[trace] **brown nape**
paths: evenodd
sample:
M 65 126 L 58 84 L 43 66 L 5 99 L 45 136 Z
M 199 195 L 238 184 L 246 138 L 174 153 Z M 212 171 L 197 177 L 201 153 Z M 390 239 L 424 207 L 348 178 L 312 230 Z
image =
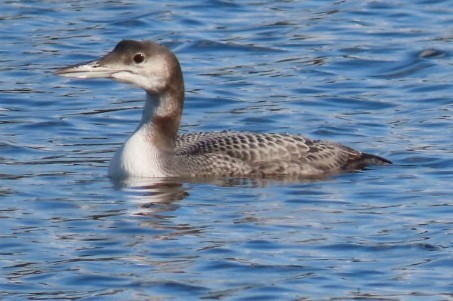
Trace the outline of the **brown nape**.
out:
M 184 80 L 182 70 L 179 62 L 176 56 L 169 49 L 165 48 L 166 51 L 164 55 L 165 59 L 167 63 L 169 74 L 169 78 L 166 84 L 163 94 L 167 94 L 168 96 L 172 95 L 174 100 L 178 100 L 178 104 L 181 109 L 183 107 L 184 97 Z
M 153 116 L 152 122 L 154 127 L 153 134 L 154 143 L 165 152 L 173 152 L 181 120 L 184 102 L 184 84 L 182 71 L 179 63 L 175 55 L 168 50 L 162 55 L 166 61 L 169 72 L 169 77 L 164 88 L 164 91 L 160 91 L 160 104 L 166 113 L 165 115 L 157 115 Z
M 153 125 L 152 138 L 153 142 L 151 142 L 161 150 L 168 153 L 173 151 L 175 147 L 175 142 L 177 138 L 177 134 L 179 129 L 181 117 L 181 113 L 177 112 L 174 112 L 164 116 L 154 116 L 152 121 Z

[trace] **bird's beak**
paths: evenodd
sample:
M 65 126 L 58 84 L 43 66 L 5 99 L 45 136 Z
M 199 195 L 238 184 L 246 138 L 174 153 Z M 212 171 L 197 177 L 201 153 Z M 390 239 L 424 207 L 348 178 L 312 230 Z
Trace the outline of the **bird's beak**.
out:
M 111 68 L 102 65 L 97 59 L 96 61 L 92 61 L 75 65 L 73 65 L 59 69 L 54 72 L 57 75 L 64 76 L 62 77 L 77 78 L 85 79 L 92 78 L 110 78 L 114 72 L 118 72 L 118 70 L 114 70 Z

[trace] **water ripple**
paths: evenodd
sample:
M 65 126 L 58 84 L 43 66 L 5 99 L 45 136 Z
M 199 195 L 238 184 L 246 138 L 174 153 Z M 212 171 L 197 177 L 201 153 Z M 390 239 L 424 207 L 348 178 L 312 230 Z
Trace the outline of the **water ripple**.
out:
M 169 1 L 152 3 L 140 0 L 105 2 L 32 1 L 3 3 L 0 26 L 0 122 L 2 137 L 0 141 L 0 254 L 0 299 L 5 300 L 186 300 L 197 299 L 240 300 L 355 300 L 447 300 L 453 296 L 451 285 L 451 231 L 452 117 L 451 52 L 452 4 L 448 1 L 322 1 Z M 392 167 L 371 167 L 364 171 L 345 174 L 320 181 L 302 181 L 295 179 L 133 179 L 113 182 L 106 177 L 107 164 L 117 148 L 134 129 L 141 115 L 143 91 L 105 80 L 66 80 L 51 74 L 57 67 L 98 58 L 122 39 L 154 39 L 173 49 L 181 60 L 187 89 L 182 131 L 243 130 L 302 133 L 317 139 L 329 139 L 393 159 Z

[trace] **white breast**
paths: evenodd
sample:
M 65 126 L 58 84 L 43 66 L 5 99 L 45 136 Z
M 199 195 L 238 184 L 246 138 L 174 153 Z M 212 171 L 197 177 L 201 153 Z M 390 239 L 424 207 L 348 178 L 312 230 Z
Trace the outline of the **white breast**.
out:
M 158 150 L 149 141 L 147 126 L 141 126 L 117 151 L 111 161 L 109 166 L 108 175 L 114 178 L 139 177 L 165 177 L 171 176 L 162 169 L 163 165 L 162 158 Z

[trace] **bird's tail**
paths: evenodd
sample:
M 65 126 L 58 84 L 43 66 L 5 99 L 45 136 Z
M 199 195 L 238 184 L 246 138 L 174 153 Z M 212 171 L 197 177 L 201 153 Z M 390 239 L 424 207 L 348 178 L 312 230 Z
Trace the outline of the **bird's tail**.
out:
M 367 153 L 359 153 L 360 155 L 353 158 L 342 168 L 345 170 L 357 170 L 362 169 L 370 165 L 385 165 L 392 164 L 392 162 L 382 157 L 374 155 Z
M 392 162 L 391 161 L 379 156 L 370 154 L 368 153 L 362 153 L 361 160 L 367 165 L 383 165 L 392 164 Z

